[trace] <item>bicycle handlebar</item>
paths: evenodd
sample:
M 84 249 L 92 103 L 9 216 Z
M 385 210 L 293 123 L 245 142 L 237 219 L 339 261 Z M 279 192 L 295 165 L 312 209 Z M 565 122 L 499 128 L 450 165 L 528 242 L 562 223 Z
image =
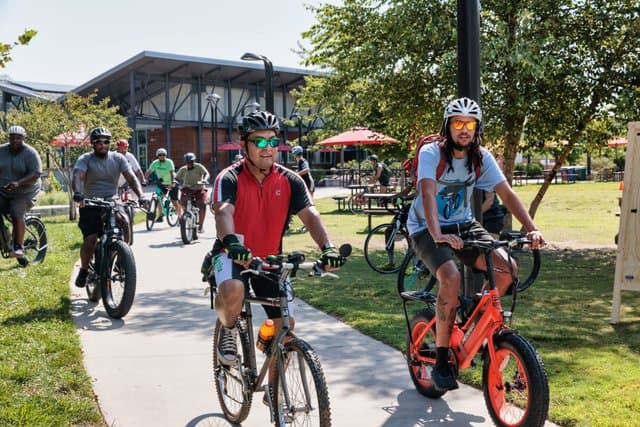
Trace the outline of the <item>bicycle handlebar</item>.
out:
M 249 274 L 262 275 L 270 273 L 281 272 L 291 273 L 294 277 L 297 270 L 302 270 L 309 271 L 309 276 L 323 277 L 328 276 L 336 279 L 340 277 L 332 272 L 325 272 L 321 260 L 305 262 L 305 255 L 299 252 L 291 252 L 293 253 L 278 255 L 272 255 L 268 256 L 264 259 L 258 257 L 254 257 L 250 264 L 249 268 L 242 271 L 241 274 Z M 346 258 L 351 254 L 352 248 L 350 244 L 343 244 L 339 250 L 340 255 Z

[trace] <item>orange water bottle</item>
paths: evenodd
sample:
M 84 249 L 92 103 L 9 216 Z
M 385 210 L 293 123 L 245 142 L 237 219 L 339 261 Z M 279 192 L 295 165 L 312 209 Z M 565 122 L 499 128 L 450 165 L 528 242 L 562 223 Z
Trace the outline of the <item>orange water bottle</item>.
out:
M 261 326 L 259 331 L 257 343 L 256 344 L 257 348 L 263 352 L 266 352 L 270 345 L 275 333 L 275 327 L 274 323 L 272 319 L 267 319 Z

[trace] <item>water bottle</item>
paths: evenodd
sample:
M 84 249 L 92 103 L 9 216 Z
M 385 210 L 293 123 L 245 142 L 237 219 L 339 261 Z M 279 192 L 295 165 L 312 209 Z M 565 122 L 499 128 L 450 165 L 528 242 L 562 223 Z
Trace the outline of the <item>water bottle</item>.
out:
M 270 345 L 275 333 L 275 327 L 274 323 L 272 319 L 267 319 L 261 326 L 259 332 L 257 341 L 256 346 L 261 352 L 266 352 Z

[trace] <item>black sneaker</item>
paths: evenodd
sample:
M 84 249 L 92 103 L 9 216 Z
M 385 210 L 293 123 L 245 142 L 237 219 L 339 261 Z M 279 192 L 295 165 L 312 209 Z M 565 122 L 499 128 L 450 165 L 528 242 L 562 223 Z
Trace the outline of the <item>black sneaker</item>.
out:
M 164 218 L 165 217 L 161 216 L 157 218 L 155 222 L 160 223 L 162 223 Z
M 217 352 L 218 358 L 222 364 L 229 365 L 233 364 L 235 361 L 237 356 L 236 337 L 236 328 L 227 328 L 223 326 L 220 332 L 221 336 L 218 345 Z
M 86 280 L 88 276 L 88 270 L 82 269 L 80 269 L 76 278 L 75 282 L 75 286 L 81 288 L 85 287 L 86 283 Z
M 438 366 L 436 365 L 431 372 L 431 379 L 433 384 L 437 390 L 442 391 L 448 391 L 458 389 L 458 384 L 449 365 L 443 366 Z

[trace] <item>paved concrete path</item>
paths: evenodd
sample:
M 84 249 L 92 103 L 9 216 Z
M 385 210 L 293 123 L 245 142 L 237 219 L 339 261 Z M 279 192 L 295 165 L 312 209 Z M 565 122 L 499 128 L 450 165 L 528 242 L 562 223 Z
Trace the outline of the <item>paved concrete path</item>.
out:
M 205 287 L 199 273 L 201 260 L 213 243 L 213 221 L 208 214 L 204 237 L 188 247 L 181 243 L 178 228 L 169 228 L 166 223 L 158 224 L 151 233 L 138 226 L 133 247 L 138 273 L 136 300 L 130 313 L 122 320 L 109 319 L 101 304 L 87 302 L 85 290 L 72 287 L 72 312 L 81 341 L 85 363 L 107 425 L 117 427 L 229 426 L 219 407 L 212 378 L 212 339 L 215 314 L 209 307 L 209 298 L 203 295 Z M 426 399 L 414 390 L 402 353 L 365 335 L 298 300 L 295 310 L 297 332 L 313 346 L 320 358 L 328 383 L 334 426 L 401 427 L 436 425 L 459 426 L 492 426 L 481 392 L 465 385 L 439 400 Z M 249 417 L 242 426 L 268 426 L 268 410 L 261 402 L 261 393 L 255 396 Z M 262 309 L 254 310 L 256 325 L 263 321 Z M 340 286 L 339 282 L 327 281 L 327 286 Z

